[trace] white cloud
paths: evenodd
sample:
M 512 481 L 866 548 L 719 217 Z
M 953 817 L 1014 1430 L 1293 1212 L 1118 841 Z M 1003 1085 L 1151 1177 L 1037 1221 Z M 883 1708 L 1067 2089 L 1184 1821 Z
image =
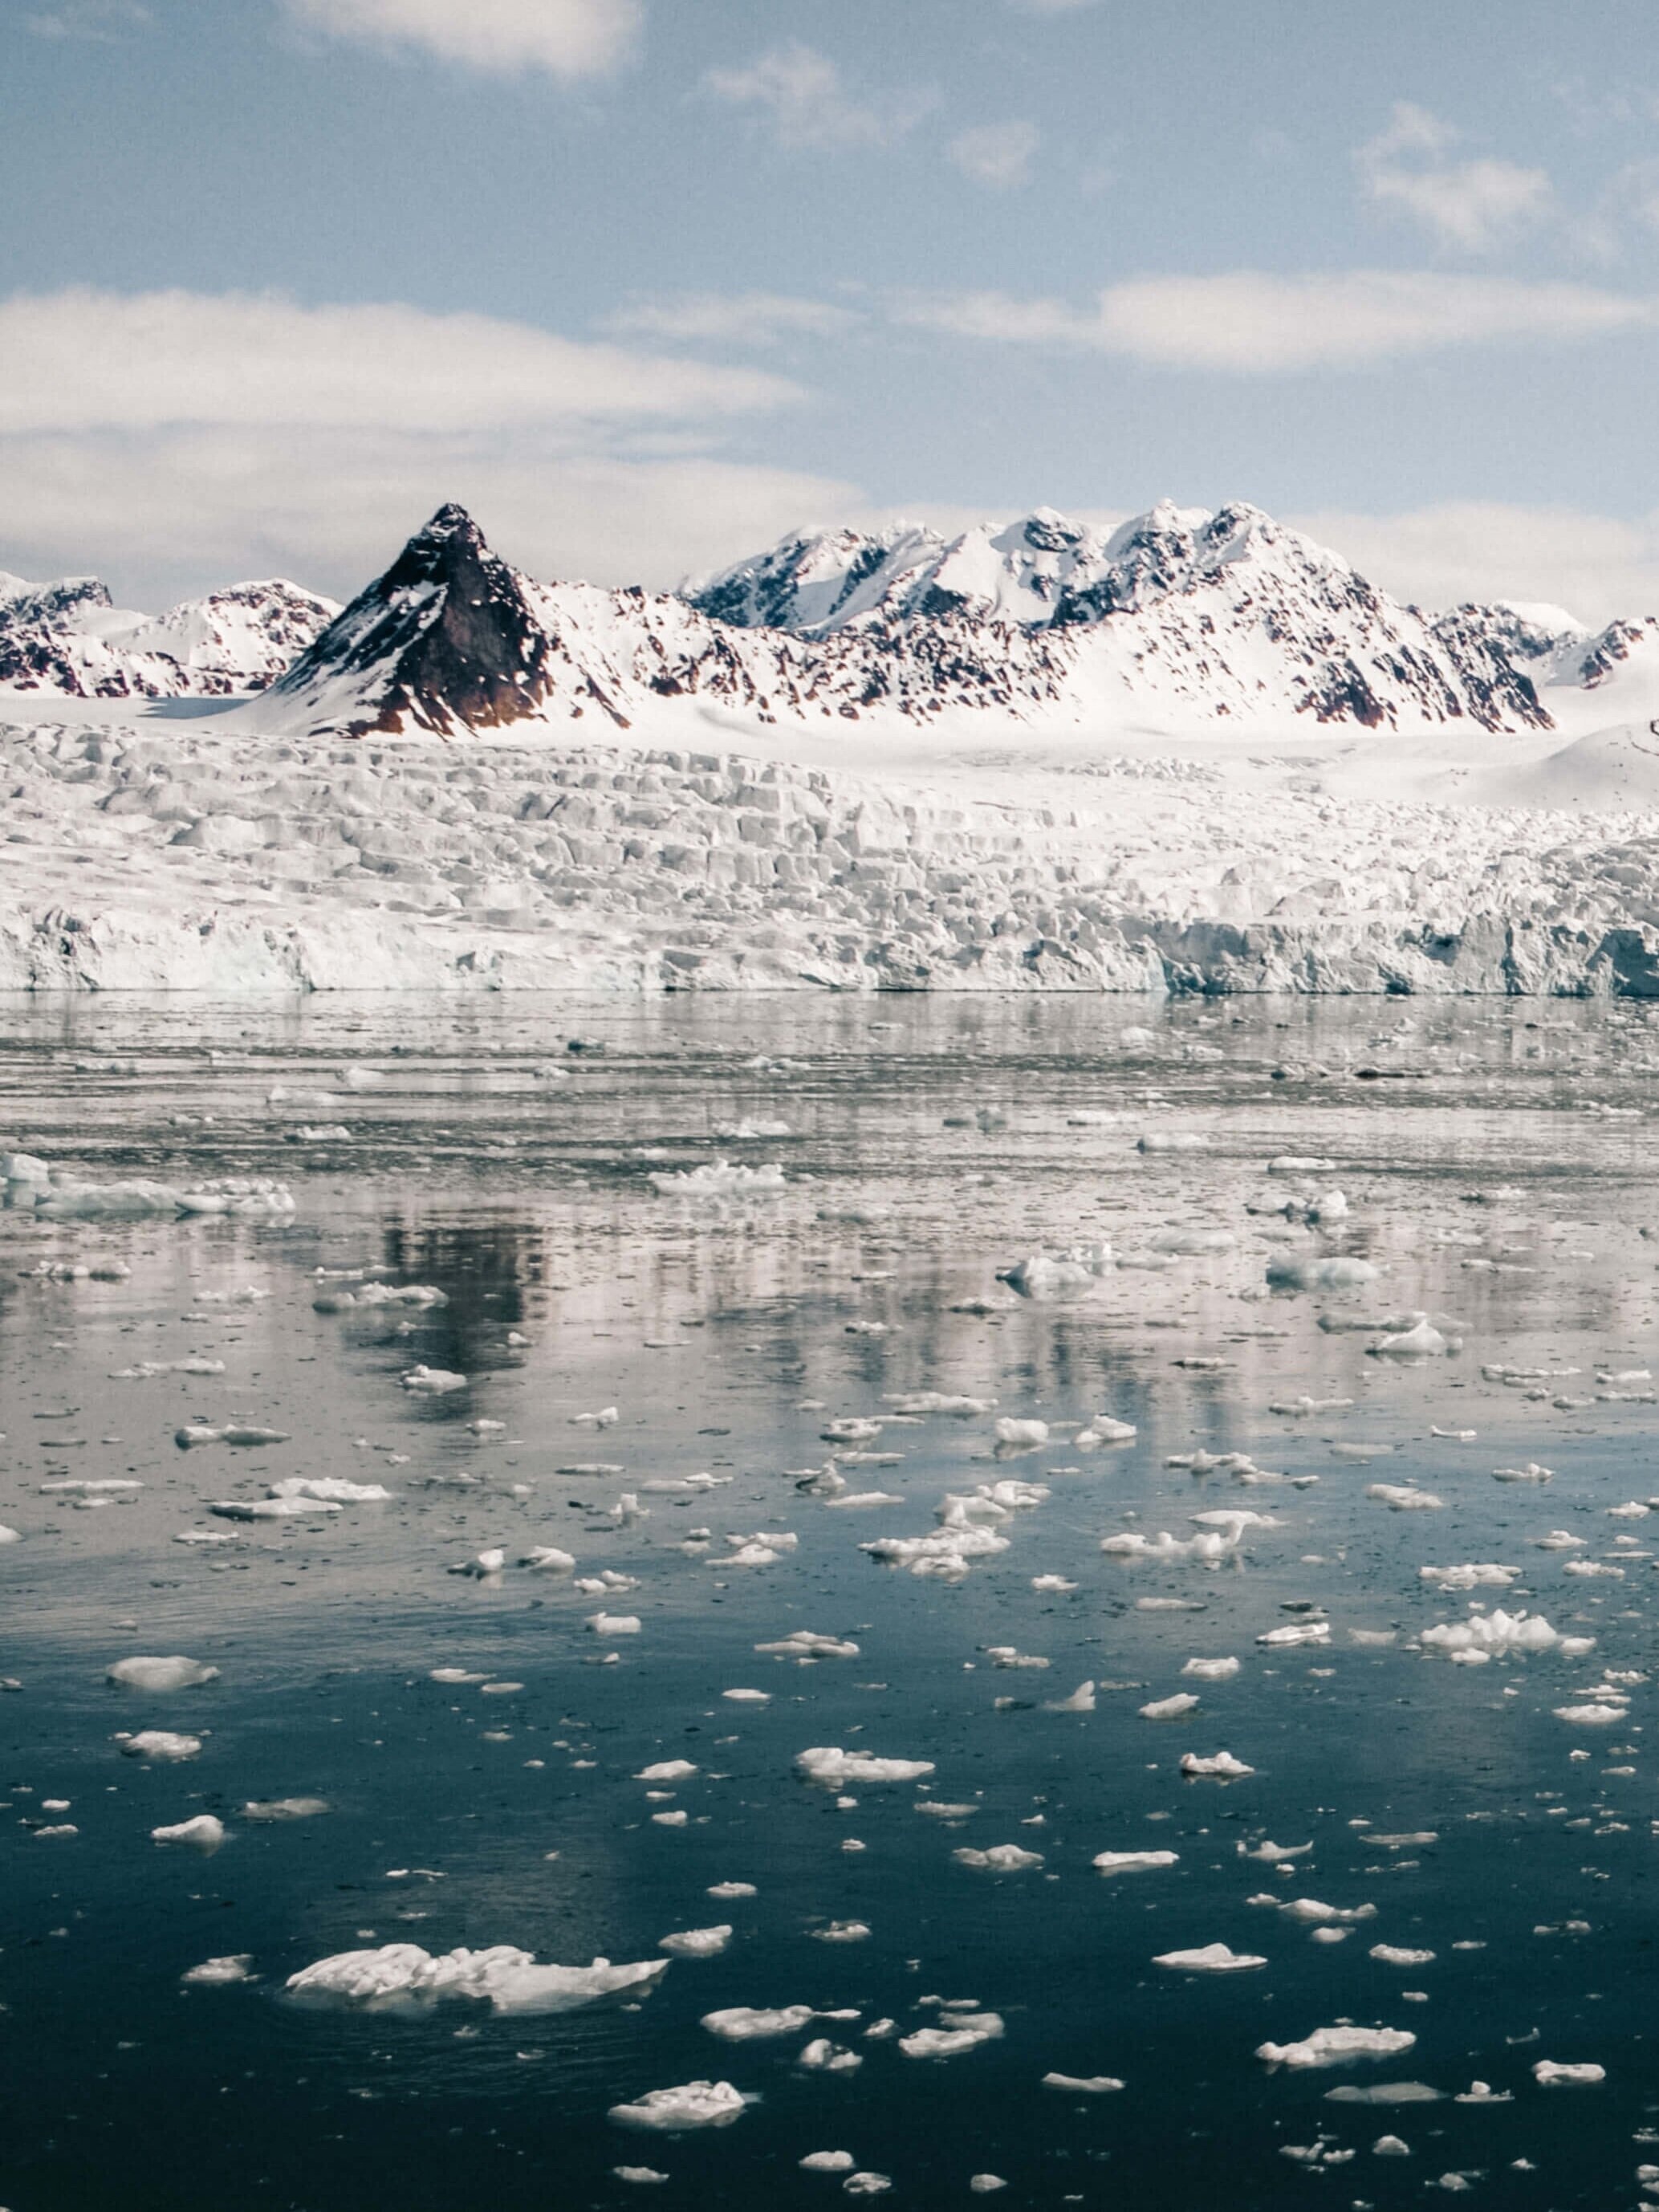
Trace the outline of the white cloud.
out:
M 1091 349 L 1158 367 L 1251 374 L 1356 368 L 1458 346 L 1504 343 L 1583 342 L 1659 323 L 1659 301 L 1578 284 L 1425 272 L 1355 271 L 1287 276 L 1252 270 L 1198 277 L 1164 276 L 1133 280 L 1106 289 L 1090 309 L 1054 299 L 1021 299 L 994 292 L 902 297 L 892 310 L 899 322 L 975 338 Z
M 1491 253 L 1512 241 L 1553 212 L 1553 191 L 1547 172 L 1489 157 L 1453 163 L 1443 159 L 1458 139 L 1457 131 L 1421 107 L 1402 101 L 1395 105 L 1389 128 L 1358 150 L 1355 159 L 1366 195 L 1375 205 L 1400 210 L 1418 220 L 1441 246 L 1470 254 Z
M 64 0 L 64 4 L 22 15 L 23 27 L 38 37 L 57 41 L 78 40 L 108 43 L 150 27 L 154 20 L 149 10 L 137 0 Z
M 475 314 L 438 315 L 397 304 L 305 307 L 277 296 L 209 295 L 180 291 L 135 295 L 77 289 L 0 301 L 0 434 L 91 428 L 149 428 L 173 423 L 383 428 L 421 434 L 643 418 L 688 419 L 747 412 L 798 398 L 798 388 L 770 374 L 632 353 L 618 346 L 577 342 L 528 326 Z
M 103 573 L 126 603 L 155 607 L 228 580 L 277 574 L 347 598 L 387 565 L 406 538 L 448 499 L 466 504 L 500 552 L 535 575 L 670 588 L 684 574 L 715 570 L 817 516 L 858 511 L 866 502 L 855 486 L 708 455 L 662 459 L 568 450 L 537 440 L 416 439 L 371 432 L 302 433 L 285 428 L 269 432 L 213 429 L 129 436 L 0 439 L 0 465 L 7 487 L 0 566 L 28 576 Z
M 610 72 L 633 52 L 643 18 L 641 0 L 281 0 L 289 15 L 301 27 L 337 38 L 392 47 L 413 47 L 478 70 L 504 73 L 536 70 L 570 80 Z
M 1024 185 L 1029 179 L 1030 166 L 1041 143 L 1041 134 L 1035 125 L 1024 119 L 1009 121 L 966 129 L 951 141 L 947 150 L 952 161 L 969 177 L 994 189 L 1006 189 Z
M 306 308 L 282 300 L 171 293 L 131 297 L 81 291 L 0 301 L 0 464 L 7 564 L 23 574 L 109 567 L 147 595 L 278 568 L 335 590 L 354 590 L 437 504 L 457 496 L 497 518 L 520 558 L 540 570 L 659 582 L 775 536 L 807 513 L 857 497 L 848 487 L 727 458 L 719 447 L 722 424 L 800 397 L 797 386 L 761 373 L 582 343 L 483 316 L 434 316 L 403 306 Z
M 797 41 L 775 47 L 746 69 L 710 69 L 703 82 L 716 97 L 732 105 L 756 108 L 769 116 L 776 142 L 787 149 L 825 149 L 881 147 L 905 136 L 932 105 L 931 94 L 888 94 L 879 100 L 862 101 L 848 94 L 837 64 L 815 48 Z
M 1659 513 L 1634 521 L 1571 509 L 1467 501 L 1450 502 L 1387 517 L 1333 509 L 1285 518 L 1296 527 L 1333 547 L 1364 574 L 1397 597 L 1436 610 L 1469 601 L 1509 600 L 1561 605 L 1590 625 L 1659 611 Z
M 735 294 L 705 293 L 675 295 L 640 301 L 606 318 L 605 327 L 617 335 L 639 335 L 683 342 L 702 342 L 744 347 L 768 344 L 788 338 L 837 337 L 859 325 L 865 318 L 845 306 L 798 296 L 763 293 Z

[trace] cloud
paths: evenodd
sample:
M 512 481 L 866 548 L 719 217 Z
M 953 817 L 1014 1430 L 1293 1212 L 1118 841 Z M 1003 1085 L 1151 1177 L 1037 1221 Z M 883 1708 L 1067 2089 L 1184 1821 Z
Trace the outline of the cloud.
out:
M 633 52 L 643 21 L 642 0 L 280 0 L 289 16 L 301 27 L 336 38 L 391 47 L 412 47 L 477 70 L 498 73 L 541 70 L 566 81 L 605 74 L 621 65 Z
M 913 128 L 933 101 L 930 94 L 889 94 L 878 100 L 860 101 L 848 93 L 838 64 L 817 50 L 798 41 L 775 47 L 745 69 L 710 69 L 703 82 L 713 95 L 732 105 L 755 108 L 769 117 L 776 143 L 787 149 L 817 150 L 880 147 L 895 142 Z
M 1355 159 L 1366 197 L 1376 205 L 1401 210 L 1421 223 L 1439 246 L 1476 256 L 1497 251 L 1552 215 L 1555 202 L 1547 173 L 1492 158 L 1452 163 L 1444 159 L 1460 136 L 1454 129 L 1414 103 L 1396 103 L 1389 128 L 1358 150 Z
M 113 566 L 124 588 L 154 598 L 239 574 L 283 570 L 337 592 L 355 589 L 438 503 L 455 496 L 501 520 L 508 549 L 539 571 L 659 582 L 775 537 L 804 515 L 859 497 L 849 486 L 730 458 L 720 447 L 733 422 L 800 398 L 797 386 L 773 375 L 586 343 L 477 315 L 437 316 L 404 306 L 306 308 L 279 298 L 77 292 L 0 300 L 0 471 L 8 565 L 24 574 Z
M 1634 521 L 1572 509 L 1468 501 L 1446 503 L 1389 517 L 1332 509 L 1285 518 L 1295 526 L 1335 549 L 1370 580 L 1398 597 L 1436 611 L 1468 601 L 1506 600 L 1564 606 L 1589 625 L 1659 611 L 1659 512 Z
M 857 326 L 866 319 L 845 306 L 796 296 L 762 293 L 729 294 L 705 293 L 675 295 L 641 301 L 606 318 L 605 327 L 614 334 L 664 338 L 677 342 L 710 343 L 743 347 L 769 344 L 790 338 L 836 337 Z
M 22 27 L 38 37 L 55 41 L 83 40 L 109 44 L 133 33 L 149 28 L 154 20 L 149 9 L 136 0 L 65 0 L 64 5 L 22 15 Z
M 1041 132 L 1027 120 L 1012 120 L 967 129 L 951 140 L 947 150 L 951 160 L 967 176 L 994 189 L 1008 189 L 1027 183 L 1032 161 L 1041 143 Z
M 1288 276 L 1253 270 L 1194 277 L 1147 277 L 1109 287 L 1090 309 L 1053 299 L 1021 299 L 994 292 L 901 297 L 891 310 L 900 323 L 974 338 L 1090 349 L 1157 367 L 1252 374 L 1362 367 L 1455 347 L 1492 343 L 1586 342 L 1659 323 L 1659 301 L 1578 284 L 1425 272 L 1358 270 Z
M 386 433 L 209 430 L 93 438 L 0 439 L 0 466 L 8 485 L 0 566 L 29 576 L 103 573 L 127 603 L 156 607 L 234 578 L 285 574 L 312 587 L 348 598 L 386 566 L 405 538 L 443 501 L 457 498 L 473 512 L 497 550 L 535 575 L 668 588 L 684 574 L 715 570 L 816 517 L 860 510 L 866 496 L 845 483 L 708 455 L 658 458 L 568 451 L 540 440 L 413 439 Z
M 398 304 L 304 307 L 277 295 L 210 295 L 179 291 L 134 295 L 76 289 L 0 300 L 0 434 L 91 428 L 148 429 L 174 423 L 389 428 L 424 433 L 650 418 L 698 418 L 750 412 L 799 398 L 799 388 L 770 374 L 634 353 L 615 345 L 580 343 L 529 326 L 475 314 L 434 314 Z

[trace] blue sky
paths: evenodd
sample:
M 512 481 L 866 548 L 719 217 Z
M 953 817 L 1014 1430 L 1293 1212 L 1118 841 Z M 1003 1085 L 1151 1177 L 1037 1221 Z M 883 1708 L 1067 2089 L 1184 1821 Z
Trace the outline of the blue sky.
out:
M 29 575 L 96 568 L 141 605 L 240 574 L 283 571 L 338 592 L 355 587 L 442 498 L 465 499 L 504 551 L 538 572 L 666 584 L 805 525 L 912 514 L 950 524 L 1045 503 L 1097 516 L 1243 497 L 1312 528 L 1393 588 L 1432 603 L 1474 594 L 1564 599 L 1590 617 L 1659 608 L 1652 434 L 1659 275 L 1659 13 L 1649 0 L 1407 0 L 1363 11 L 1319 0 L 0 0 L 0 566 Z

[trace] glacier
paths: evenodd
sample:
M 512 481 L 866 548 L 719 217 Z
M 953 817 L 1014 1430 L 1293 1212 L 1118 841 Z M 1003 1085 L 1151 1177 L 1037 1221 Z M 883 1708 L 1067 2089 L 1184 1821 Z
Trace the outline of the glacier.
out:
M 156 619 L 117 613 L 101 585 L 0 583 L 0 769 L 8 799 L 0 895 L 0 988 L 240 992 L 476 989 L 1481 993 L 1659 996 L 1659 623 L 1626 621 L 1593 633 L 1556 609 L 1467 606 L 1435 617 L 1388 599 L 1339 558 L 1253 509 L 1163 507 L 1109 534 L 1046 511 L 949 539 L 919 527 L 800 537 L 678 594 L 535 582 L 496 556 L 463 509 L 446 507 L 347 608 L 283 584 L 238 586 Z

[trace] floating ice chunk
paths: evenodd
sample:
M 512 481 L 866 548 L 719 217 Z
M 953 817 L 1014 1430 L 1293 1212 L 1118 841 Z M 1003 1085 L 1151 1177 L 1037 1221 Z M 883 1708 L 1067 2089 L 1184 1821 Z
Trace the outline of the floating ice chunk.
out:
M 734 1125 L 717 1126 L 712 1133 L 717 1141 L 759 1141 L 787 1138 L 792 1134 L 790 1125 L 784 1121 L 776 1120 L 752 1120 L 746 1118 Z
M 198 1357 L 172 1361 L 143 1361 L 112 1374 L 111 1379 L 153 1379 L 160 1376 L 175 1373 L 198 1376 L 221 1375 L 226 1371 L 226 1363 Z
M 1426 1316 L 1418 1316 L 1410 1327 L 1388 1331 L 1365 1349 L 1373 1356 L 1418 1358 L 1444 1355 L 1451 1347 L 1453 1342 L 1431 1324 Z
M 887 2193 L 893 2185 L 890 2178 L 877 2172 L 866 2170 L 854 2172 L 842 2185 L 844 2192 L 854 2196 L 864 2196 Z
M 395 1494 L 379 1484 L 361 1485 L 337 1477 L 286 1478 L 270 1486 L 270 1495 L 274 1498 L 307 1499 L 343 1504 L 390 1502 Z
M 1253 1767 L 1239 1760 L 1229 1752 L 1224 1750 L 1213 1755 L 1205 1756 L 1188 1753 L 1182 1755 L 1180 1764 L 1181 1772 L 1190 1778 L 1212 1778 L 1228 1780 L 1247 1778 L 1256 1772 Z
M 57 1480 L 40 1484 L 39 1489 L 41 1495 L 65 1494 L 104 1499 L 136 1493 L 143 1488 L 143 1483 L 135 1480 L 112 1478 L 99 1479 L 78 1478 Z
M 1265 1839 L 1255 1847 L 1248 1847 L 1241 1841 L 1237 1847 L 1240 1856 L 1270 1864 L 1279 1864 L 1291 1862 L 1311 1853 L 1313 1847 L 1311 1843 L 1301 1846 L 1284 1847 Z
M 640 1617 L 608 1613 L 602 1611 L 586 1618 L 585 1625 L 591 1632 L 605 1638 L 637 1635 L 642 1631 Z
M 861 1544 L 860 1548 L 872 1557 L 918 1576 L 957 1580 L 967 1575 L 975 1563 L 1009 1550 L 1009 1540 L 987 1528 L 961 1527 L 925 1537 L 876 1539 Z
M 971 1802 L 953 1802 L 931 1798 L 921 1798 L 915 1803 L 912 1809 L 920 1814 L 954 1822 L 969 1817 L 981 1809 L 978 1804 Z
M 1092 1861 L 1093 1866 L 1103 1874 L 1133 1873 L 1163 1869 L 1178 1864 L 1179 1854 L 1172 1850 L 1150 1850 L 1104 1851 L 1097 1855 Z
M 1174 1951 L 1155 1956 L 1152 1963 L 1169 1969 L 1192 1972 L 1224 1973 L 1260 1969 L 1269 1962 L 1264 1956 L 1234 1953 L 1227 1944 L 1218 1942 L 1194 1948 Z
M 442 1290 L 432 1285 L 395 1286 L 378 1282 L 368 1282 L 353 1291 L 342 1288 L 320 1293 L 313 1302 L 313 1310 L 325 1314 L 365 1309 L 373 1310 L 390 1306 L 422 1310 L 447 1306 L 450 1300 Z
M 146 1729 L 118 1738 L 123 1755 L 139 1758 L 155 1763 L 179 1763 L 198 1756 L 203 1748 L 203 1739 L 191 1735 L 160 1729 Z
M 1176 1130 L 1153 1130 L 1143 1133 L 1137 1141 L 1136 1150 L 1144 1154 L 1158 1154 L 1194 1152 L 1206 1149 L 1208 1139 L 1201 1133 Z
M 1006 1670 L 1046 1670 L 1051 1662 L 1046 1658 L 1020 1653 L 1016 1647 L 1008 1645 L 986 1647 L 987 1654 L 997 1668 Z
M 910 1417 L 946 1415 L 962 1418 L 983 1415 L 995 1409 L 997 1400 L 929 1391 L 884 1394 L 883 1402 L 891 1407 L 896 1415 Z
M 1157 1722 L 1176 1720 L 1195 1710 L 1200 1703 L 1199 1698 L 1194 1693 L 1177 1693 L 1164 1699 L 1150 1702 L 1139 1709 L 1139 1717 Z
M 1563 1639 L 1544 1616 L 1520 1612 L 1513 1615 L 1497 1607 L 1491 1613 L 1475 1613 L 1464 1622 L 1438 1624 L 1424 1631 L 1419 1640 L 1425 1647 L 1455 1656 L 1459 1653 L 1475 1650 L 1492 1656 L 1555 1650 Z
M 242 1817 L 263 1824 L 283 1822 L 322 1816 L 331 1808 L 326 1799 L 313 1796 L 295 1796 L 270 1801 L 247 1801 L 241 1808 Z
M 723 2040 L 738 2042 L 768 2039 L 796 2033 L 817 2016 L 814 2008 L 802 2004 L 778 2008 L 729 2007 L 702 2014 L 701 2024 L 708 2032 Z
M 453 1371 L 431 1368 L 422 1364 L 404 1373 L 400 1379 L 404 1389 L 416 1395 L 444 1395 L 468 1388 L 468 1377 Z
M 1628 1717 L 1628 1707 L 1622 1704 L 1595 1703 L 1567 1705 L 1553 1709 L 1553 1717 L 1576 1726 L 1604 1727 L 1625 1721 Z
M 1544 2087 L 1592 2086 L 1606 2081 L 1606 2069 L 1595 2063 L 1565 2063 L 1540 2060 L 1534 2063 L 1532 2069 L 1534 2078 Z
M 1101 1243 L 1093 1245 L 1076 1244 L 1060 1253 L 1033 1252 L 1006 1268 L 998 1270 L 997 1278 L 1020 1296 L 1035 1303 L 1071 1303 L 1090 1296 L 1115 1264 L 1110 1245 Z
M 1005 2189 L 1008 2185 L 1005 2179 L 988 2172 L 982 2172 L 970 2177 L 969 2186 L 971 2193 L 991 2193 Z
M 758 1893 L 756 1885 L 735 1881 L 718 1883 L 708 1887 L 707 1893 L 718 1900 L 726 1901 L 752 1898 Z
M 488 1580 L 500 1575 L 506 1568 L 507 1554 L 504 1547 L 492 1547 L 481 1551 L 472 1559 L 454 1564 L 447 1570 L 447 1573 L 479 1580 Z
M 852 1658 L 860 1656 L 860 1647 L 854 1641 L 801 1629 L 777 1641 L 757 1644 L 753 1648 L 760 1654 L 800 1658 Z
M 869 1925 L 862 1920 L 832 1920 L 824 1926 L 810 1931 L 814 1940 L 834 1944 L 848 1944 L 867 1941 L 872 1932 Z
M 240 1522 L 270 1521 L 303 1517 L 313 1518 L 340 1512 L 343 1509 L 337 1502 L 294 1496 L 250 1500 L 228 1499 L 210 1502 L 205 1510 L 216 1516 Z
M 948 2014 L 949 2027 L 922 2028 L 898 2039 L 898 2048 L 908 2057 L 914 2058 L 943 2058 L 963 2054 L 1003 2035 L 1005 2024 L 1000 2015 L 994 2012 L 974 2013 L 960 2012 Z
M 839 2150 L 811 2153 L 798 2161 L 800 2169 L 811 2172 L 843 2172 L 853 2171 L 856 2166 L 856 2160 L 851 2153 Z
M 1337 1256 L 1310 1260 L 1279 1259 L 1268 1261 L 1265 1276 L 1269 1288 L 1300 1291 L 1340 1291 L 1358 1288 L 1377 1279 L 1380 1271 L 1374 1264 L 1356 1256 Z M 1387 1340 L 1388 1348 L 1397 1352 L 1403 1348 L 1403 1340 Z M 1437 1346 L 1422 1346 L 1424 1350 L 1443 1349 L 1443 1342 Z
M 1096 1710 L 1096 1692 L 1093 1680 L 1083 1681 L 1067 1698 L 1044 1702 L 1044 1711 L 1061 1713 L 1071 1712 L 1091 1712 Z
M 185 1845 L 209 1851 L 215 1850 L 226 1840 L 226 1831 L 221 1820 L 212 1814 L 202 1814 L 172 1826 L 158 1826 L 151 1831 L 152 1840 L 157 1844 Z
M 252 1954 L 230 1954 L 208 1960 L 186 1971 L 180 1978 L 184 1985 L 201 1987 L 228 1986 L 243 1984 L 252 1978 Z
M 705 1959 L 718 1955 L 726 1948 L 734 1931 L 731 1924 L 723 1923 L 713 1927 L 673 1933 L 659 1940 L 658 1948 L 675 1957 Z
M 1169 1227 L 1155 1231 L 1148 1240 L 1148 1247 L 1152 1252 L 1175 1257 L 1216 1256 L 1233 1250 L 1237 1241 L 1231 1231 L 1194 1225 Z
M 935 1772 L 935 1762 L 883 1758 L 831 1747 L 809 1748 L 796 1756 L 795 1770 L 805 1778 L 823 1786 L 840 1788 L 850 1783 L 868 1784 L 904 1783 L 922 1778 Z
M 1018 1872 L 1042 1866 L 1044 1863 L 1043 1855 L 1012 1844 L 1002 1844 L 981 1850 L 967 1846 L 957 1848 L 951 1855 L 956 1863 L 968 1868 L 1000 1873 Z
M 1126 1444 L 1134 1440 L 1137 1434 L 1136 1425 L 1103 1413 L 1098 1413 L 1091 1417 L 1085 1427 L 1078 1431 L 1073 1439 L 1074 1448 L 1085 1451 L 1106 1445 Z
M 1383 2134 L 1371 2146 L 1373 2155 L 1402 2157 L 1411 2155 L 1410 2146 L 1394 2134 Z
M 106 1680 L 145 1692 L 161 1692 L 200 1686 L 220 1678 L 220 1669 L 180 1655 L 165 1657 L 134 1657 L 114 1662 L 107 1670 Z
M 785 1189 L 785 1176 L 781 1163 L 769 1163 L 753 1168 L 720 1158 L 691 1170 L 679 1171 L 652 1170 L 647 1178 L 660 1194 L 695 1200 L 720 1202 L 730 1199 L 770 1196 Z
M 1394 2056 L 1413 2046 L 1417 2039 L 1412 2032 L 1340 2026 L 1319 2029 L 1303 2040 L 1280 2045 L 1268 2041 L 1258 2046 L 1255 2056 L 1267 2063 L 1295 2069 L 1320 2069 Z
M 1336 1172 L 1336 1164 L 1332 1158 L 1313 1156 L 1279 1155 L 1268 1161 L 1266 1170 L 1268 1174 L 1304 1176 Z
M 1376 1917 L 1376 1905 L 1369 1903 L 1351 1908 L 1338 1908 L 1310 1898 L 1285 1899 L 1268 1893 L 1259 1893 L 1246 1900 L 1253 1906 L 1273 1910 L 1303 1924 L 1324 1927 L 1356 1925 Z
M 21 1538 L 20 1532 L 8 1526 L 0 1523 L 0 1547 L 21 1541 Z
M 1549 1551 L 1567 1551 L 1584 1548 L 1588 1540 L 1565 1530 L 1556 1529 L 1534 1540 L 1534 1547 Z
M 1125 2085 L 1121 2078 L 1107 2076 L 1078 2077 L 1051 2070 L 1042 2077 L 1041 2086 L 1072 2094 L 1100 2094 L 1121 2091 Z
M 746 2108 L 744 2096 L 730 2083 L 704 2081 L 652 2091 L 635 2101 L 617 2104 L 610 2108 L 609 2118 L 618 2125 L 668 2134 L 699 2128 L 726 2126 L 741 2116 Z
M 660 2185 L 667 2183 L 671 2178 L 667 2173 L 649 2167 L 628 2165 L 619 2165 L 611 2169 L 612 2175 L 623 2182 L 638 2185 Z
M 797 2063 L 805 2069 L 851 2074 L 863 2064 L 862 2056 L 823 2036 L 809 2041 L 799 2054 Z
M 1528 1462 L 1524 1467 L 1492 1469 L 1493 1479 L 1506 1483 L 1546 1484 L 1553 1479 L 1553 1470 L 1534 1462 Z
M 174 1440 L 178 1448 L 185 1450 L 221 1443 L 238 1449 L 257 1449 L 289 1442 L 288 1433 L 249 1425 L 233 1425 L 219 1427 L 200 1425 L 187 1425 L 176 1431 Z
M 1393 1485 L 1379 1483 L 1368 1486 L 1365 1492 L 1367 1497 L 1382 1503 L 1394 1511 L 1442 1510 L 1444 1503 L 1437 1495 L 1418 1488 L 1412 1485 Z
M 1444 1589 L 1460 1591 L 1479 1587 L 1505 1588 L 1518 1577 L 1522 1570 L 1494 1563 L 1468 1563 L 1442 1568 L 1425 1565 L 1419 1570 L 1420 1580 Z
M 1255 1640 L 1258 1645 L 1269 1649 L 1293 1648 L 1329 1644 L 1329 1623 L 1321 1620 L 1305 1620 L 1285 1624 L 1258 1635 Z
M 1241 1661 L 1236 1656 L 1209 1658 L 1194 1656 L 1187 1659 L 1181 1670 L 1182 1676 L 1209 1681 L 1221 1681 L 1230 1680 L 1237 1675 L 1241 1669 Z
M 538 1965 L 532 1954 L 507 1945 L 474 1951 L 463 1948 L 434 1957 L 416 1945 L 404 1943 L 331 1955 L 289 1977 L 285 1987 L 296 1998 L 377 2009 L 423 2006 L 452 1998 L 488 2002 L 497 2014 L 538 2014 L 566 2011 L 619 1992 L 649 1988 L 669 1969 L 666 1959 L 617 1966 L 601 1957 L 585 1968 Z
M 574 1556 L 556 1547 L 536 1547 L 520 1559 L 519 1566 L 532 1571 L 561 1574 L 573 1572 L 576 1565 Z
M 640 1771 L 633 1778 L 645 1783 L 656 1784 L 676 1784 L 690 1778 L 700 1771 L 696 1764 L 683 1759 L 674 1759 L 654 1763 Z
M 998 1444 L 1012 1449 L 1036 1449 L 1049 1442 L 1050 1432 L 1048 1424 L 1042 1419 L 1001 1417 L 994 1424 L 995 1438 Z
M 1401 1967 L 1418 1967 L 1434 1962 L 1437 1954 L 1432 1950 L 1408 1948 L 1380 1943 L 1371 1947 L 1368 1955 L 1383 1964 Z

